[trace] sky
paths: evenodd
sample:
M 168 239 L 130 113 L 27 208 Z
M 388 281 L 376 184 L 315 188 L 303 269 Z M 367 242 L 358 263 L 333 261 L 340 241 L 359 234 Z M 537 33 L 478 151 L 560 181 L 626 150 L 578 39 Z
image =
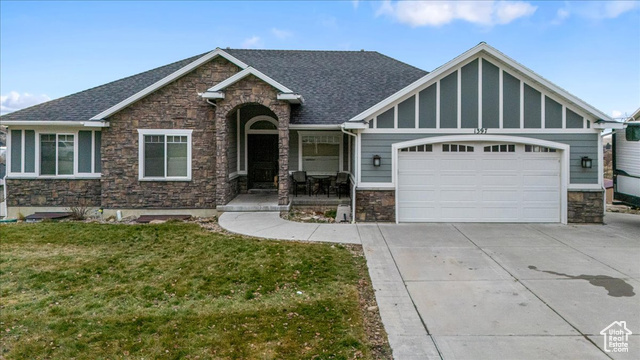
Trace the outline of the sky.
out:
M 107 2 L 89 1 L 10 1 L 0 0 L 0 110 L 2 114 L 77 92 L 221 47 L 242 48 L 319 50 L 367 50 L 376 51 L 425 70 L 431 71 L 483 41 L 612 117 L 619 118 L 630 115 L 640 106 L 640 2 L 636 1 L 401 1 L 255 1 L 212 2 L 204 1 L 111 1 Z

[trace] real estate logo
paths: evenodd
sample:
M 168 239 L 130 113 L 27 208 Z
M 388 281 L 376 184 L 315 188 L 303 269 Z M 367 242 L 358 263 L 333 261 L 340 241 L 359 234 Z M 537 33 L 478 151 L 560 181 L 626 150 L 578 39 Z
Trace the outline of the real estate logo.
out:
M 626 321 L 614 321 L 614 322 L 602 330 L 600 333 L 604 338 L 604 348 L 605 352 L 628 353 L 629 349 L 628 336 L 633 333 L 626 327 Z

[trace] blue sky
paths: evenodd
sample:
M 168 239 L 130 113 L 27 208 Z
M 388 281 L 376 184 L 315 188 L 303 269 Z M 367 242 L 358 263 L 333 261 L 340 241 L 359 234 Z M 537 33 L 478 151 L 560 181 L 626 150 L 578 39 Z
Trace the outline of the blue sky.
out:
M 632 1 L 557 1 L 399 2 L 395 1 L 257 2 L 170 2 L 134 1 L 112 2 L 26 2 L 0 1 L 0 90 L 3 113 L 66 95 L 220 47 L 281 49 L 374 50 L 429 71 L 434 69 L 482 41 L 486 42 L 546 78 L 608 114 L 617 117 L 634 112 L 640 104 L 640 3 Z

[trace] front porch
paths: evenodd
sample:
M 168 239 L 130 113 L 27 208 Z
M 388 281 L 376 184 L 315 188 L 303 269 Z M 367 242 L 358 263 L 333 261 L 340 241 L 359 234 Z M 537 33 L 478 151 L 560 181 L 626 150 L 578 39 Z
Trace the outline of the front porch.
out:
M 278 193 L 275 191 L 259 191 L 242 194 L 238 194 L 235 198 L 225 205 L 218 205 L 217 210 L 221 212 L 236 212 L 259 211 L 288 211 L 293 207 L 336 207 L 339 205 L 350 205 L 351 199 L 345 195 L 339 198 L 335 195 L 328 197 L 325 195 L 317 195 L 299 194 L 296 197 L 293 193 L 289 195 L 290 203 L 286 205 L 278 205 Z

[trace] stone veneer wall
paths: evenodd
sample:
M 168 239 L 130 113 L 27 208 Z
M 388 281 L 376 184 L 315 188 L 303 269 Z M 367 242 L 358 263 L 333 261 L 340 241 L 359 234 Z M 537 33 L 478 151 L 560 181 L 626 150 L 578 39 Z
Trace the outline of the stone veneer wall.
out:
M 356 221 L 370 222 L 374 222 L 378 221 L 383 222 L 395 222 L 395 190 L 356 190 L 356 206 L 355 217 Z
M 219 57 L 151 94 L 109 118 L 110 127 L 102 130 L 102 207 L 109 208 L 194 208 L 210 209 L 215 208 L 216 186 L 216 147 L 215 108 L 204 101 L 198 94 L 238 72 L 239 68 L 225 59 Z M 138 181 L 138 129 L 192 129 L 192 181 Z
M 34 207 L 38 206 L 49 207 L 65 207 L 83 205 L 81 206 L 99 207 L 101 204 L 101 185 L 99 179 L 6 179 L 7 193 L 7 207 L 18 207 L 25 206 Z
M 279 144 L 279 177 L 286 180 L 279 182 L 278 190 L 279 204 L 284 205 L 288 204 L 289 186 L 288 178 L 289 172 L 288 158 L 289 148 L 289 131 L 290 105 L 286 102 L 277 100 L 278 91 L 268 84 L 254 76 L 250 75 L 225 89 L 225 99 L 218 100 L 215 112 L 216 136 L 216 148 L 215 152 L 216 162 L 216 176 L 218 187 L 216 194 L 216 204 L 225 206 L 234 196 L 234 188 L 228 180 L 230 172 L 228 165 L 229 129 L 230 124 L 229 117 L 237 109 L 245 105 L 252 104 L 262 105 L 268 108 L 276 115 L 278 122 Z
M 568 191 L 568 204 L 567 215 L 569 223 L 603 223 L 604 209 L 604 191 Z

